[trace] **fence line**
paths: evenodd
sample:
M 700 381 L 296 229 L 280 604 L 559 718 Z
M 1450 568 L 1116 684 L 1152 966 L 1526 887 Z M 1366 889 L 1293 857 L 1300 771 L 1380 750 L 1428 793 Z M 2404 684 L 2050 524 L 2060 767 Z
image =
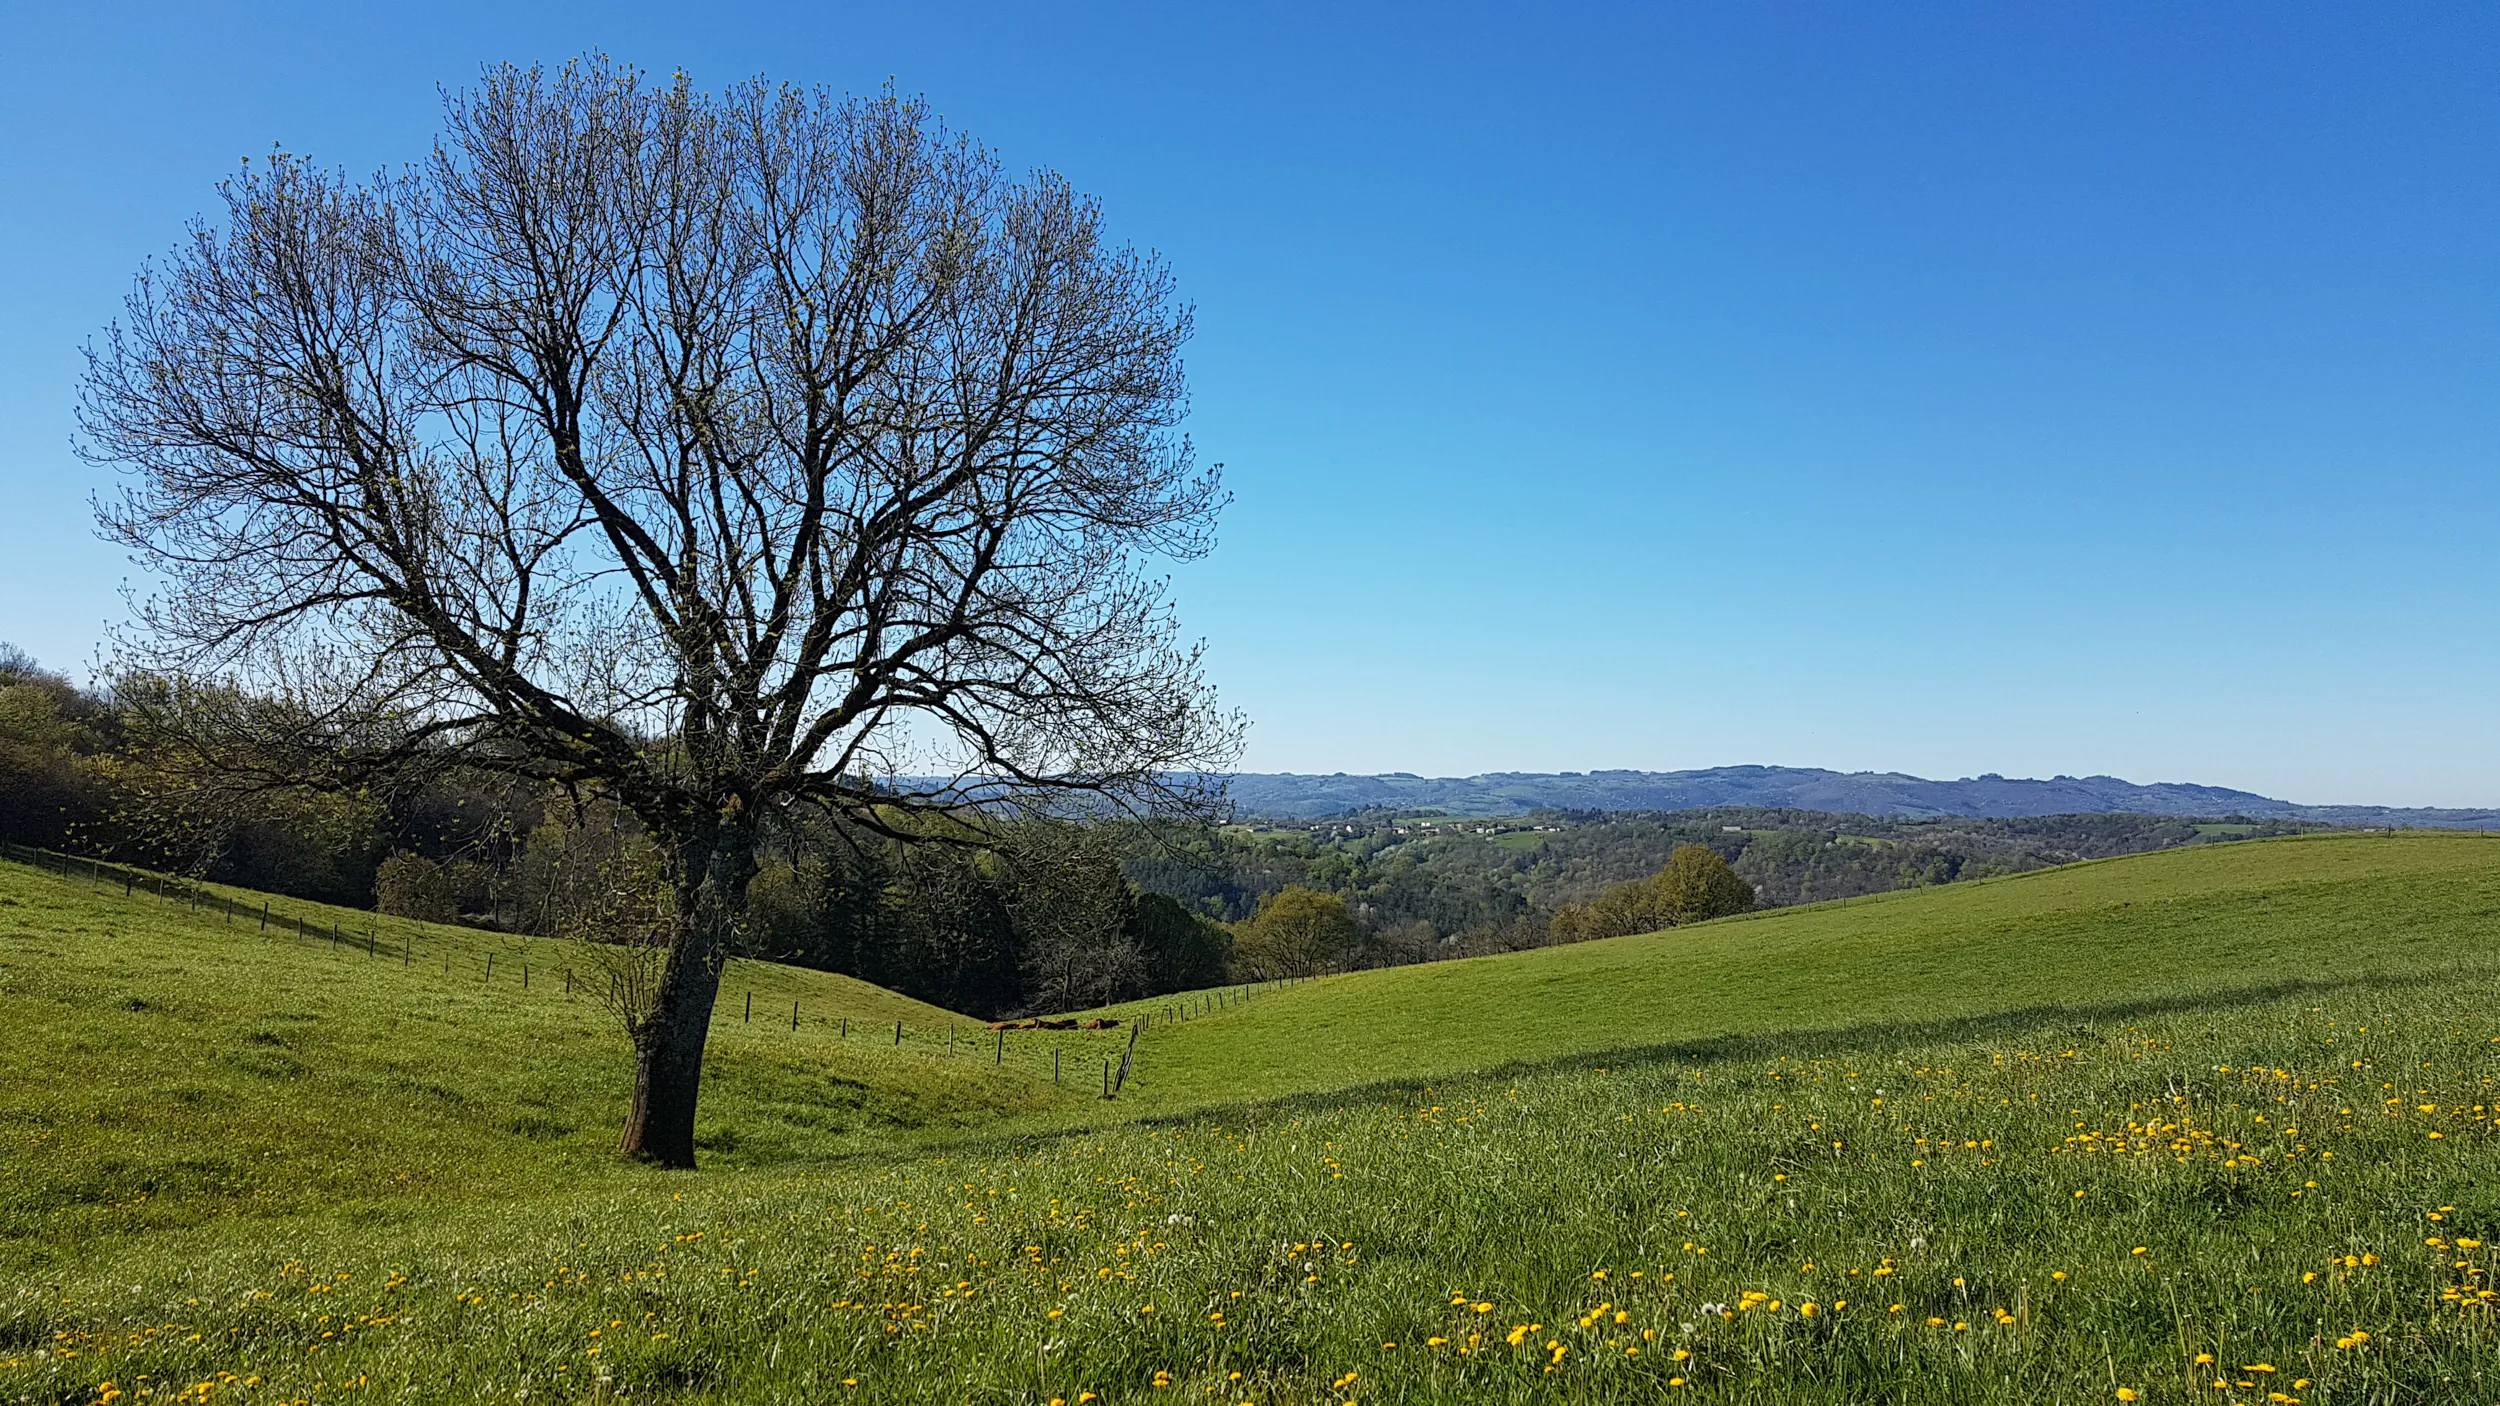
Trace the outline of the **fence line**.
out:
M 337 951 L 355 948 L 370 962 L 384 958 L 381 929 L 386 918 L 397 929 L 399 966 L 414 971 L 419 921 L 360 910 L 365 931 L 356 933 L 345 918 L 315 914 L 312 900 L 293 900 L 305 906 L 287 912 L 276 897 L 262 896 L 257 904 L 225 895 L 197 880 L 127 864 L 0 842 L 0 858 L 51 873 L 109 894 L 117 882 L 124 900 L 151 898 L 181 905 L 186 911 L 215 910 L 222 927 L 248 923 L 256 934 Z M 1166 1025 L 1233 1009 L 1260 996 L 1280 992 L 1307 979 L 1286 976 L 1161 999 L 1148 1007 L 1114 1006 L 1109 1015 L 1131 1027 L 1117 1060 L 1105 1059 L 1105 1098 L 1115 1098 L 1137 1071 L 1139 1040 L 1159 1014 Z M 517 989 L 530 991 L 529 944 L 567 941 L 469 928 L 487 939 L 504 938 L 523 948 Z M 935 1029 L 912 1034 L 926 1038 L 928 1048 L 911 1052 L 956 1057 L 957 1033 L 951 1024 L 942 1039 Z M 819 1027 L 837 1029 L 842 1042 L 850 1040 L 850 1016 L 838 1012 L 813 1018 Z M 1049 1041 L 1052 1083 L 1062 1083 L 1062 1041 Z M 573 967 L 563 969 L 563 1000 L 575 1000 L 577 982 Z M 991 1065 L 1005 1067 L 1006 1030 L 998 1030 Z M 481 985 L 492 986 L 496 953 L 486 951 Z M 752 1024 L 754 992 L 745 991 L 741 1023 Z M 906 1040 L 906 1022 L 897 1019 L 892 1046 L 901 1050 Z M 801 1030 L 802 1002 L 793 999 L 790 1031 Z M 447 945 L 443 953 L 445 978 L 453 978 L 454 954 Z M 715 1021 L 727 1019 L 716 1008 Z M 1077 1032 L 1035 1031 L 1052 1035 Z

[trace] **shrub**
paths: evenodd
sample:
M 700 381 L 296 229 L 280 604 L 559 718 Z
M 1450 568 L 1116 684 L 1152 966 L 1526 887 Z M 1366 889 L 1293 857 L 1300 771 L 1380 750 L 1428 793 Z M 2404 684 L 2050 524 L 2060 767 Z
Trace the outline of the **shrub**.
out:
M 1661 906 L 1672 915 L 1673 923 L 1690 923 L 1750 911 L 1757 897 L 1752 887 L 1734 873 L 1726 860 L 1715 851 L 1701 844 L 1686 844 L 1677 848 L 1654 880 Z

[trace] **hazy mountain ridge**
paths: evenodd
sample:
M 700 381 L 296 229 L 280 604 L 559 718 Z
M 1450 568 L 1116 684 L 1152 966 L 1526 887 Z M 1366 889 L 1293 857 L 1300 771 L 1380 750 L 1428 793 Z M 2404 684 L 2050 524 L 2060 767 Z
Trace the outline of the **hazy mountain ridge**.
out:
M 1229 792 L 1240 815 L 1278 819 L 1312 819 L 1368 809 L 1438 809 L 1461 815 L 1511 815 L 1542 808 L 1616 811 L 1692 809 L 1715 806 L 1757 806 L 1885 816 L 2027 817 L 2066 814 L 2124 813 L 2206 818 L 2236 815 L 2257 818 L 2445 828 L 2500 828 L 2500 809 L 2446 809 L 2303 805 L 2227 788 L 2184 783 L 2139 784 L 2108 776 L 2020 779 L 1989 774 L 1956 780 L 1932 780 L 1899 773 L 1845 773 L 1819 768 L 1735 766 L 1661 773 L 1624 770 L 1550 774 L 1505 772 L 1461 778 L 1427 778 L 1401 772 L 1382 775 L 1243 773 L 1230 777 Z

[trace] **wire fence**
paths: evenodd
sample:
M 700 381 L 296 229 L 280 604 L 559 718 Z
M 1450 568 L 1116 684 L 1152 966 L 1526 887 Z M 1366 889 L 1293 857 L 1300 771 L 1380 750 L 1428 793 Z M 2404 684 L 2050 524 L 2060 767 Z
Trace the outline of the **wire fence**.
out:
M 472 937 L 465 945 L 410 919 L 263 894 L 240 897 L 192 878 L 122 863 L 0 842 L 0 859 L 54 874 L 73 885 L 132 902 L 160 903 L 311 952 L 395 963 L 406 971 L 495 988 L 570 1000 L 601 999 L 597 972 L 578 972 L 571 961 L 545 961 L 543 947 L 569 945 L 568 940 L 514 935 L 487 929 L 459 929 Z M 726 991 L 715 1009 L 714 1022 L 830 1033 L 838 1040 L 913 1054 L 966 1058 L 988 1053 L 992 1067 L 1037 1075 L 1045 1061 L 1054 1086 L 1091 1082 L 1090 1062 L 1101 1060 L 1102 1098 L 1116 1098 L 1136 1075 L 1140 1038 L 1151 1026 L 1174 1026 L 1240 1009 L 1256 999 L 1317 978 L 1287 977 L 1131 1002 L 1091 1019 L 950 1023 L 944 1030 L 894 1019 L 889 1039 L 885 1019 L 836 1010 L 808 1012 L 803 997 L 792 997 L 785 1017 L 774 993 L 758 1021 L 757 990 L 743 987 L 733 1015 Z M 1101 1033 L 1121 1030 L 1117 1054 L 1101 1054 Z M 1067 1035 L 1075 1035 L 1078 1059 L 1071 1059 Z

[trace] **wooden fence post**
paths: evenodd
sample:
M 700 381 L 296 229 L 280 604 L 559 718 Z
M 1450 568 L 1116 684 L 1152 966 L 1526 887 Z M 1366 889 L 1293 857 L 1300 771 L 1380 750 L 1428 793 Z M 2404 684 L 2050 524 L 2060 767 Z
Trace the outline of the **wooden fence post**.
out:
M 1120 1064 L 1118 1078 L 1115 1084 L 1115 1092 L 1124 1088 L 1126 1076 L 1130 1072 L 1134 1049 L 1138 1038 L 1146 1022 L 1145 1017 L 1141 1017 L 1131 1026 L 1131 1033 Z
M 1003 1065 L 1003 1053 L 1004 1033 L 1003 1029 L 997 1032 L 997 1042 L 996 1055 L 994 1059 L 994 1065 Z
M 895 1046 L 899 1047 L 902 1042 L 903 1034 L 903 1023 L 899 1018 L 896 1023 L 894 1042 Z
M 752 1017 L 752 990 L 746 992 L 743 1019 L 744 1023 L 751 1023 Z
M 799 1014 L 800 1008 L 799 1001 L 794 998 L 791 1022 L 791 1027 L 794 1032 L 799 1029 Z

